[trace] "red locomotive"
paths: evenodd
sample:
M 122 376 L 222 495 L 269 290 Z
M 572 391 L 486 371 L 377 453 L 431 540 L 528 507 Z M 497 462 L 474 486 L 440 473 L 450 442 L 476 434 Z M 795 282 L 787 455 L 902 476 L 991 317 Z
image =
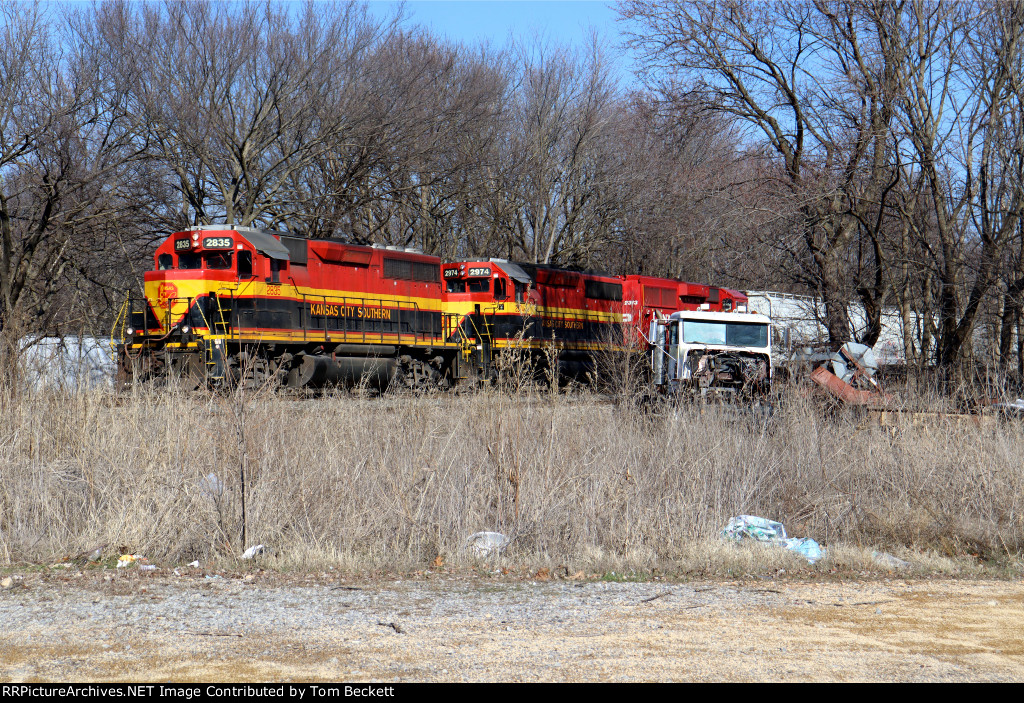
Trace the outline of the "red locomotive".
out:
M 704 310 L 720 312 L 730 312 L 748 303 L 747 296 L 739 291 L 643 275 L 621 276 L 624 288 L 623 313 L 623 324 L 632 325 L 630 337 L 633 345 L 645 345 L 647 332 L 651 322 L 657 315 L 668 316 L 679 310 Z
M 729 310 L 747 300 L 742 293 L 647 276 L 609 276 L 499 260 L 446 263 L 412 248 L 352 245 L 337 240 L 304 238 L 221 224 L 172 234 L 155 252 L 155 270 L 145 273 L 144 298 L 130 298 L 114 332 L 120 331 L 119 370 L 122 381 L 190 379 L 193 384 L 215 383 L 271 384 L 297 388 L 365 384 L 381 389 L 397 384 L 418 388 L 445 387 L 465 378 L 493 378 L 497 359 L 509 348 L 525 349 L 536 361 L 556 353 L 560 375 L 584 379 L 593 369 L 595 351 L 625 353 L 647 349 L 644 332 L 652 316 L 682 309 Z

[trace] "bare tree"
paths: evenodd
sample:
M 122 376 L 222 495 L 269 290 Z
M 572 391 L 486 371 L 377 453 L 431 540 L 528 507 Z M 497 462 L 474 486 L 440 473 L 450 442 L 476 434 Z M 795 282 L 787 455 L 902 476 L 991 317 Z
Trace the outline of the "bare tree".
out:
M 971 5 L 969 17 L 962 6 L 920 2 L 914 6 L 913 40 L 920 60 L 909 75 L 906 108 L 908 131 L 931 196 L 940 265 L 940 334 L 936 359 L 943 365 L 958 363 L 975 327 L 979 311 L 998 275 L 1006 245 L 1018 232 L 1024 201 L 1024 126 L 1021 119 L 1021 96 L 1020 77 L 1024 62 L 1021 44 L 1024 27 L 1024 5 L 999 3 Z M 948 77 L 935 78 L 936 69 L 946 65 L 952 75 L 963 76 L 961 85 L 953 85 Z M 970 252 L 976 252 L 972 281 L 967 282 L 965 268 Z M 952 119 L 942 113 L 947 105 L 953 110 Z M 962 302 L 961 288 L 967 286 L 966 301 Z
M 108 50 L 109 70 L 132 76 L 129 95 L 139 131 L 147 136 L 147 153 L 167 171 L 156 187 L 174 193 L 178 201 L 157 214 L 171 227 L 219 221 L 242 225 L 257 223 L 271 226 L 300 214 L 310 204 L 294 200 L 294 177 L 312 164 L 348 126 L 349 114 L 337 109 L 353 64 L 376 42 L 384 25 L 369 19 L 363 6 L 307 4 L 293 16 L 288 7 L 254 3 L 228 4 L 198 1 L 136 6 L 114 1 L 100 6 L 97 19 Z
M 751 185 L 756 189 L 758 179 L 750 177 L 751 158 L 742 151 L 730 117 L 705 111 L 698 101 L 685 94 L 657 95 L 635 93 L 623 101 L 618 109 L 612 141 L 616 147 L 606 156 L 614 173 L 615 228 L 608 240 L 597 244 L 608 249 L 603 254 L 608 270 L 680 277 L 698 281 L 709 280 L 711 272 L 718 281 L 757 280 L 762 286 L 765 276 L 753 269 L 771 259 L 766 256 L 751 260 L 744 238 L 749 236 L 756 220 L 749 209 Z
M 95 53 L 73 41 L 68 24 L 38 4 L 6 3 L 0 5 L 3 45 L 0 49 L 0 324 L 6 360 L 13 359 L 27 342 L 23 335 L 46 331 L 67 301 L 62 294 L 74 277 L 89 279 L 86 261 L 107 243 L 104 238 L 126 207 L 121 186 L 135 153 L 122 90 L 103 80 Z
M 511 233 L 516 253 L 536 263 L 587 261 L 596 233 L 606 226 L 604 200 L 608 191 L 604 187 L 614 176 L 604 155 L 609 140 L 614 93 L 607 66 L 595 36 L 588 51 L 583 54 L 537 42 L 519 47 L 515 99 L 510 116 L 512 126 L 507 163 L 511 165 L 511 188 L 518 201 Z
M 891 133 L 897 55 L 885 30 L 899 5 L 845 2 L 788 3 L 688 2 L 669 0 L 655 3 L 625 2 L 620 6 L 623 16 L 640 24 L 630 44 L 640 50 L 648 78 L 657 86 L 688 84 L 702 95 L 705 109 L 737 116 L 766 142 L 799 214 L 792 250 L 794 261 L 806 264 L 809 281 L 825 300 L 826 326 L 833 344 L 851 337 L 847 309 L 853 290 L 847 259 L 860 229 L 877 230 L 878 212 L 894 178 L 887 159 Z M 878 307 L 876 298 L 885 296 L 883 276 L 861 291 Z

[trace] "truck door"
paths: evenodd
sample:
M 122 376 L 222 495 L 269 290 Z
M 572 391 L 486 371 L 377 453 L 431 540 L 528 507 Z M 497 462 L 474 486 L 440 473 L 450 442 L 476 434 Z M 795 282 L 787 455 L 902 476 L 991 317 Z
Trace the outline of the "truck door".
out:
M 651 322 L 652 334 L 652 364 L 654 383 L 659 386 L 667 385 L 676 378 L 679 343 L 679 320 L 660 321 L 656 318 Z
M 677 320 L 670 320 L 667 325 L 664 344 L 666 371 L 665 378 L 667 382 L 678 380 L 679 342 L 680 336 L 680 329 L 681 321 Z
M 662 351 L 665 333 L 665 327 L 656 319 L 652 319 L 650 325 L 650 340 L 652 375 L 653 382 L 655 386 L 662 386 L 664 382 L 663 376 L 664 372 L 663 354 Z

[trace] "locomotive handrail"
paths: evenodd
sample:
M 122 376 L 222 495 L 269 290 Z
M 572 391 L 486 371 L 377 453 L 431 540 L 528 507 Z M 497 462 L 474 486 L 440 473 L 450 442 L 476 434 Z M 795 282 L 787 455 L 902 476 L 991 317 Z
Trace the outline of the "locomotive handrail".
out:
M 324 342 L 330 342 L 329 315 L 311 313 L 310 301 L 321 302 L 325 307 L 336 304 L 348 308 L 385 308 L 394 309 L 397 315 L 392 332 L 397 336 L 399 346 L 405 341 L 409 343 L 408 336 L 412 337 L 411 343 L 414 344 L 427 337 L 427 333 L 417 327 L 416 322 L 421 309 L 416 301 L 394 299 L 347 296 L 309 295 L 302 293 L 302 310 L 300 316 L 303 332 L 303 342 L 310 341 L 311 321 L 315 319 L 323 319 Z M 383 343 L 386 331 L 383 327 L 378 331 L 368 330 L 368 324 L 373 321 L 371 317 L 361 316 L 354 328 L 339 322 L 337 332 L 347 338 L 358 333 L 361 343 Z M 408 331 L 403 331 L 403 323 L 409 326 Z M 414 313 L 414 318 L 410 319 L 409 313 Z
M 211 334 L 215 334 L 217 332 L 207 319 L 205 314 L 202 309 L 202 305 L 196 305 L 196 307 L 199 312 L 200 317 L 205 326 L 210 332 Z M 189 307 L 189 314 L 191 311 L 191 304 Z M 191 323 L 191 314 L 189 320 Z
M 116 350 L 115 335 L 120 323 L 120 343 L 124 345 L 124 339 L 125 317 L 131 315 L 130 308 L 130 298 L 127 295 L 114 321 L 111 331 L 110 337 L 111 355 L 116 354 Z
M 482 343 L 484 340 L 479 328 L 477 325 L 473 315 L 466 315 L 466 319 L 468 319 L 473 328 L 476 338 Z

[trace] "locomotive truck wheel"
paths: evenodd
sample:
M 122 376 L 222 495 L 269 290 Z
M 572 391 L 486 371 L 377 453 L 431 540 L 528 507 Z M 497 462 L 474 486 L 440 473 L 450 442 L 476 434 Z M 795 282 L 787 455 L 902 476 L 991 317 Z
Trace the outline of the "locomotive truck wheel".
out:
M 268 360 L 264 357 L 260 356 L 252 356 L 243 364 L 241 376 L 239 383 L 241 389 L 249 391 L 256 391 L 264 387 L 271 377 L 270 369 Z
M 398 369 L 390 385 L 391 388 L 401 388 L 415 392 L 424 392 L 440 389 L 444 380 L 440 373 L 427 362 L 413 359 L 406 360 Z

